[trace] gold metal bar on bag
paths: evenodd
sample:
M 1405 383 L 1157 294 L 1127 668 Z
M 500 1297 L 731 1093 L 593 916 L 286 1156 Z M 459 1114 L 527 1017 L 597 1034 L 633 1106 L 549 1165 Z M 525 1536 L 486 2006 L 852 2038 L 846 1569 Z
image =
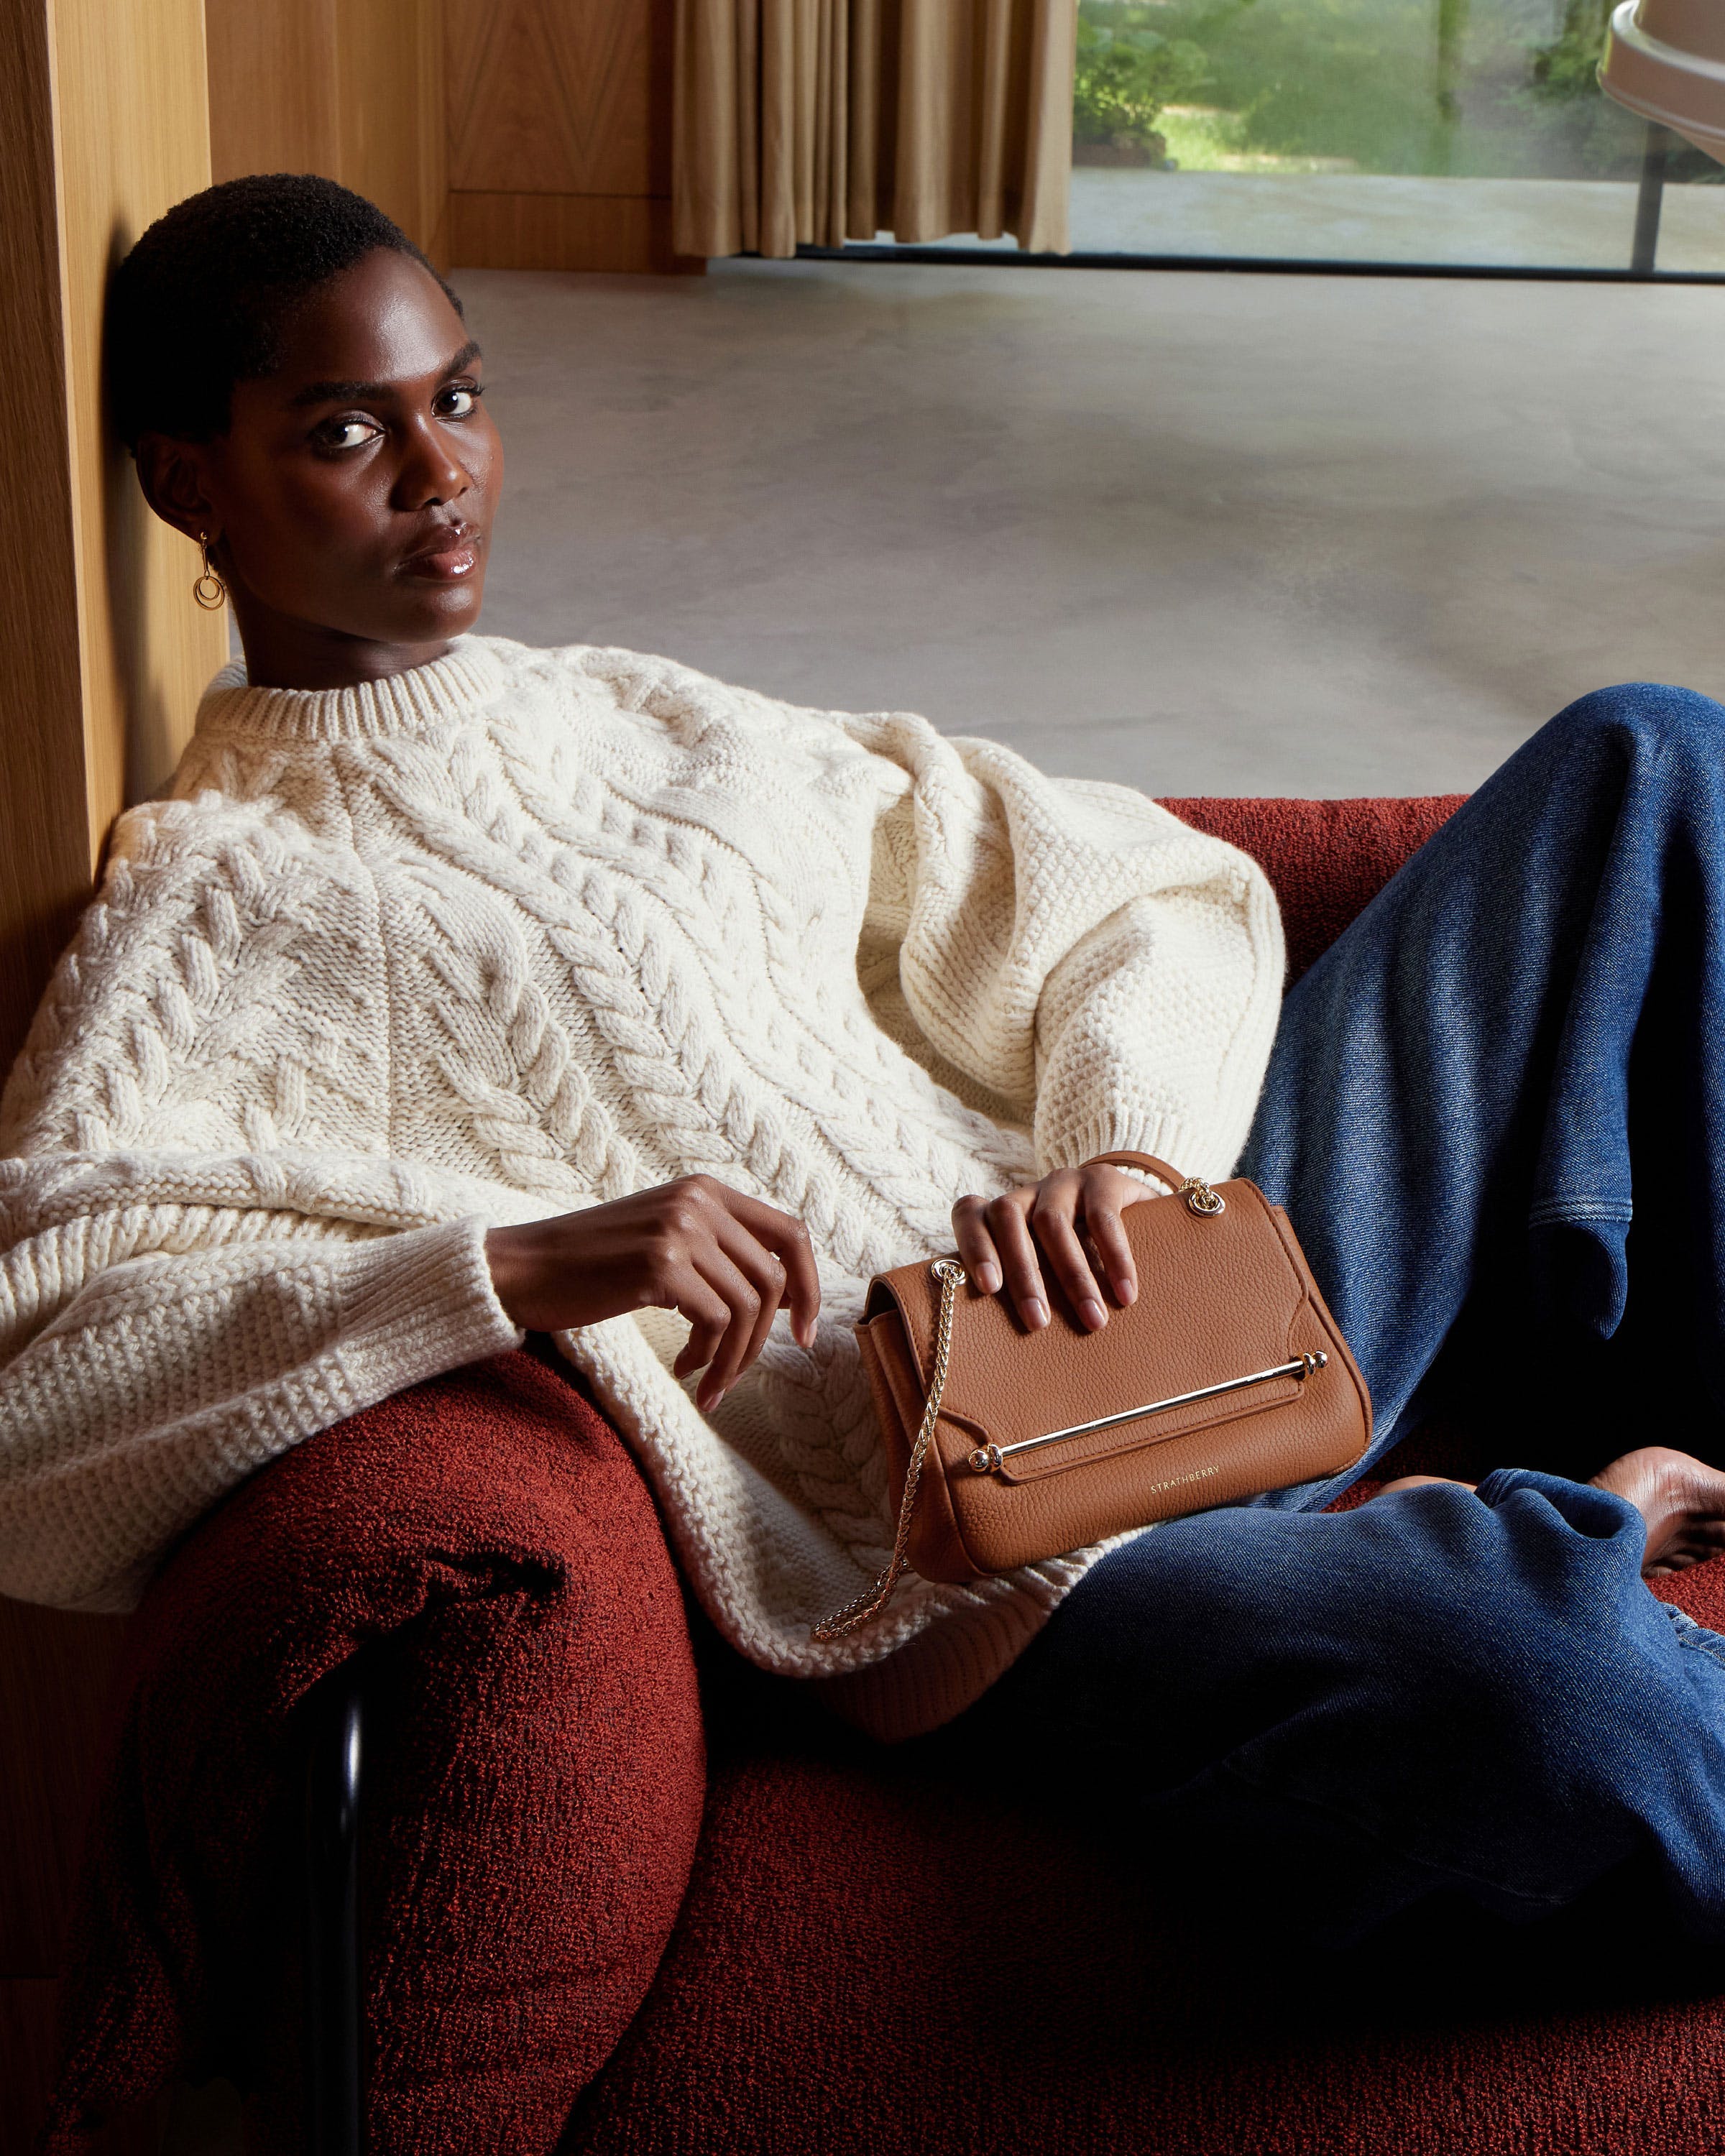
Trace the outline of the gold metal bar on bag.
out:
M 1016 1455 L 1086 1434 L 1112 1427 L 1282 1378 L 1293 1378 L 1303 1382 L 1316 1371 L 1327 1366 L 1327 1355 L 1321 1352 L 1302 1354 L 1282 1364 L 1004 1445 L 988 1445 L 971 1452 L 968 1463 L 973 1472 L 982 1475 L 997 1471 L 1006 1460 Z

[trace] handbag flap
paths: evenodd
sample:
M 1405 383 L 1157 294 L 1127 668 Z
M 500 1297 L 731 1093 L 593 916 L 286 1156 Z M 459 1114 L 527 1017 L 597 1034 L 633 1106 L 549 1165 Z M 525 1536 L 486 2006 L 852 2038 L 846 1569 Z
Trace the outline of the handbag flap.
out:
M 989 1296 L 968 1284 L 958 1294 L 937 1442 L 942 1458 L 954 1466 L 978 1446 L 1009 1446 L 1274 1370 L 1303 1354 L 1332 1353 L 1341 1343 L 1322 1313 L 1291 1241 L 1256 1186 L 1238 1178 L 1220 1186 L 1226 1207 L 1212 1216 L 1194 1212 L 1179 1196 L 1144 1199 L 1121 1214 L 1138 1274 L 1138 1297 L 1098 1332 L 1084 1329 L 1045 1263 L 1051 1322 L 1034 1333 L 1022 1326 L 1004 1291 Z M 1007 1480 L 1028 1480 L 1298 1398 L 1303 1380 L 1289 1374 L 1009 1456 Z M 931 1377 L 940 1287 L 926 1263 L 877 1276 L 864 1322 L 896 1304 L 926 1393 Z

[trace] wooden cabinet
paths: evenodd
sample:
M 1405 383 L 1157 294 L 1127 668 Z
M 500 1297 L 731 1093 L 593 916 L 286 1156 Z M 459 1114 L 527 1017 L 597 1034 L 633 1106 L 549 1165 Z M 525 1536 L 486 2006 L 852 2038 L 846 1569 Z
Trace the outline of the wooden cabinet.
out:
M 704 268 L 699 262 L 674 260 L 670 248 L 671 64 L 675 0 L 444 0 L 451 259 L 473 266 L 630 270 Z
M 624 200 L 669 193 L 669 166 L 655 158 L 653 132 L 655 44 L 668 64 L 670 8 L 655 0 L 444 0 L 449 93 L 449 177 L 452 188 L 465 192 L 529 192 Z
M 446 167 L 442 23 L 437 0 L 206 0 L 212 173 L 217 180 L 275 171 L 314 172 L 340 181 L 378 203 L 439 266 L 446 266 Z
M 439 265 L 636 271 L 704 267 L 673 260 L 670 249 L 671 54 L 675 0 L 207 0 L 213 172 L 218 179 L 262 170 L 315 170 L 339 179 L 379 203 Z

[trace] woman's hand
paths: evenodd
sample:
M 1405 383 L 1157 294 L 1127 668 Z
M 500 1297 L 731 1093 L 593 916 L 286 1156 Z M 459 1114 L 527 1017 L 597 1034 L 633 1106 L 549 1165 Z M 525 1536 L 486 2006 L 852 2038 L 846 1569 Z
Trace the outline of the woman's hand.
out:
M 1106 1324 L 1108 1298 L 1122 1307 L 1137 1299 L 1137 1275 L 1120 1216 L 1126 1208 L 1157 1194 L 1117 1167 L 1090 1165 L 1054 1172 L 1036 1183 L 989 1201 L 976 1195 L 963 1197 L 952 1209 L 959 1256 L 978 1288 L 991 1294 L 1005 1286 L 1020 1320 L 1033 1331 L 1050 1322 L 1042 1265 L 1045 1260 L 1085 1327 L 1095 1331 Z
M 529 1330 L 557 1331 L 583 1326 L 644 1307 L 675 1308 L 691 1322 L 692 1333 L 673 1368 L 677 1377 L 706 1366 L 696 1404 L 709 1413 L 758 1354 L 781 1304 L 789 1312 L 794 1337 L 805 1347 L 812 1343 L 820 1299 L 818 1274 L 806 1229 L 792 1217 L 700 1174 L 577 1213 L 489 1231 L 485 1248 L 496 1294 L 512 1322 Z

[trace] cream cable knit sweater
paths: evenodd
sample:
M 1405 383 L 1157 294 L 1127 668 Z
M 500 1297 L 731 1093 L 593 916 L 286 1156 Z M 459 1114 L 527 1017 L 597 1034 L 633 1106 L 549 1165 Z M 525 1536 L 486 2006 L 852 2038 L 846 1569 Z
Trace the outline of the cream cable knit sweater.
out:
M 1247 1129 L 1276 1018 L 1283 957 L 1274 898 L 1252 862 L 1122 788 L 1050 780 L 992 742 L 945 739 L 918 717 L 804 711 L 628 652 L 466 639 L 437 664 L 352 691 L 252 690 L 232 667 L 209 690 L 171 796 L 122 819 L 101 892 L 56 973 L 0 1109 L 0 1591 L 75 1607 L 129 1606 L 164 1546 L 230 1486 L 298 1440 L 409 1384 L 516 1344 L 482 1255 L 485 1226 L 567 1210 L 702 1169 L 805 1219 L 823 1271 L 824 1312 L 812 1352 L 778 1328 L 761 1361 L 707 1419 L 669 1372 L 685 1327 L 659 1312 L 564 1336 L 655 1484 L 687 1576 L 735 1645 L 775 1671 L 835 1679 L 846 1710 L 886 1736 L 929 1727 L 958 1711 L 1007 1665 L 1096 1553 L 963 1589 L 911 1583 L 864 1636 L 817 1649 L 808 1627 L 871 1577 L 891 1541 L 883 1466 L 850 1324 L 872 1272 L 949 1245 L 952 1202 L 1118 1146 L 1145 1147 L 1209 1176 L 1228 1170 Z

